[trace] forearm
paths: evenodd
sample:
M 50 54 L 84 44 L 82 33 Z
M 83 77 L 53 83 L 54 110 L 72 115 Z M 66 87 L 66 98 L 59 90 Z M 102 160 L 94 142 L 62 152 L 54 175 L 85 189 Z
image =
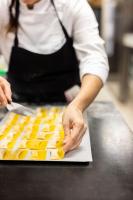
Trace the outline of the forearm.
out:
M 79 94 L 77 96 L 71 103 L 72 104 L 78 108 L 82 111 L 84 111 L 91 103 L 95 98 L 100 90 L 102 88 L 103 84 L 102 80 L 96 76 L 94 75 L 89 74 L 85 75 L 82 79 L 81 84 L 81 88 Z

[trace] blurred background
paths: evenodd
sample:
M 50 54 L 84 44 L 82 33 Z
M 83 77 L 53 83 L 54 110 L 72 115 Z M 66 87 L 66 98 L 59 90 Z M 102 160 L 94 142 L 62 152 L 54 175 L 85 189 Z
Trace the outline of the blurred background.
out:
M 108 55 L 110 67 L 110 74 L 108 80 L 106 84 L 96 99 L 96 100 L 101 101 L 111 101 L 115 104 L 117 108 L 121 113 L 124 119 L 127 123 L 129 127 L 133 130 L 133 0 L 88 0 L 94 12 L 99 23 L 99 28 L 100 34 L 105 41 L 105 45 L 106 51 Z M 4 76 L 6 71 L 6 66 L 3 58 L 0 56 L 0 75 Z
M 100 93 L 96 99 L 96 100 L 103 101 L 103 100 L 107 101 L 111 101 L 115 104 L 117 108 L 121 113 L 124 119 L 127 123 L 129 127 L 133 130 L 133 0 L 88 0 L 95 13 L 97 19 L 99 23 L 99 28 L 100 34 L 105 41 L 105 45 L 106 51 L 108 55 L 110 67 L 110 74 L 107 82 L 105 86 Z

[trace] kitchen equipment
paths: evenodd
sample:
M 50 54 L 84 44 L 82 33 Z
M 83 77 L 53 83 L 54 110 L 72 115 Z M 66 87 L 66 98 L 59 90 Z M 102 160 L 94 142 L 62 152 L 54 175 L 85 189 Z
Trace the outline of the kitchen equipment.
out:
M 24 115 L 24 116 L 33 115 L 35 114 L 35 111 L 34 110 L 30 108 L 14 102 L 10 102 L 12 103 L 8 103 L 6 107 L 8 110 L 8 111 L 13 112 L 17 114 Z

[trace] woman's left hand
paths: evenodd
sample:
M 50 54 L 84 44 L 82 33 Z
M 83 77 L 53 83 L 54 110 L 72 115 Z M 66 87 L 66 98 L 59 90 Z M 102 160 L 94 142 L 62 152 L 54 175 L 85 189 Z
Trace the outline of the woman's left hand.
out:
M 78 147 L 80 144 L 87 128 L 86 124 L 85 124 L 82 111 L 74 105 L 72 104 L 70 104 L 66 109 L 63 115 L 63 125 L 65 134 L 64 145 L 64 151 L 67 152 L 72 150 Z

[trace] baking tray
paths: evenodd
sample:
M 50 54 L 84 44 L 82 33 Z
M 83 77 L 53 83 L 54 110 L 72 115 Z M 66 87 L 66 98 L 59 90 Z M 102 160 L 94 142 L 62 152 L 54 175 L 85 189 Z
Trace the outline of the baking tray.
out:
M 87 163 L 92 162 L 93 159 L 92 158 L 91 146 L 90 139 L 89 129 L 88 126 L 85 134 L 79 147 L 79 148 L 76 149 L 66 154 L 64 158 L 59 160 L 47 160 L 49 159 L 43 160 L 0 160 L 3 161 L 8 161 L 13 162 L 15 161 L 26 162 L 24 161 L 29 162 L 35 162 L 33 161 L 38 162 L 38 161 L 41 162 L 55 162 L 59 163 L 57 162 L 68 163 Z M 9 115 L 9 113 L 7 113 L 0 123 L 0 126 L 4 124 Z M 41 106 L 41 108 L 51 108 L 54 106 L 48 105 L 46 106 Z M 87 123 L 87 113 L 84 113 L 84 117 Z M 57 106 L 56 107 L 62 108 L 65 106 Z

